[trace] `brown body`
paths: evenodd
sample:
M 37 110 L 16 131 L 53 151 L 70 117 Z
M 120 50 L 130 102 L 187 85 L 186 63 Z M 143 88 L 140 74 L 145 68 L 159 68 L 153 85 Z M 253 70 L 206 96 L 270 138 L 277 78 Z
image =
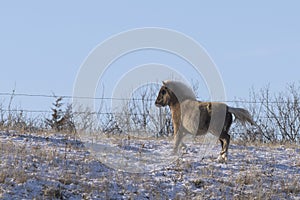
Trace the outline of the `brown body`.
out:
M 205 102 L 197 101 L 192 90 L 182 83 L 174 81 L 165 81 L 159 92 L 155 103 L 157 107 L 165 106 L 169 106 L 171 111 L 174 130 L 175 141 L 174 146 L 174 151 L 177 152 L 180 144 L 185 145 L 181 142 L 186 133 L 196 135 L 203 135 L 209 132 L 218 137 L 221 143 L 222 148 L 219 158 L 226 162 L 227 158 L 228 148 L 230 141 L 230 135 L 228 134 L 232 121 L 232 114 L 243 123 L 248 122 L 253 125 L 254 123 L 248 111 L 241 108 L 232 108 L 223 103 L 211 102 Z

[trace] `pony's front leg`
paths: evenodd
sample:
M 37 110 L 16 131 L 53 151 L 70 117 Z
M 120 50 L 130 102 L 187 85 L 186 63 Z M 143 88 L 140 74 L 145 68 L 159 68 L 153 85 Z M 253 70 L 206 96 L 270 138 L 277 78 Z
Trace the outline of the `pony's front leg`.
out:
M 183 137 L 184 137 L 184 135 L 182 129 L 180 128 L 175 136 L 174 141 L 174 146 L 173 153 L 176 154 L 178 153 L 178 149 L 179 145 L 185 147 L 186 149 L 186 145 L 185 144 L 181 142 Z
M 178 152 L 178 148 L 182 138 L 181 134 L 182 135 L 183 134 L 177 133 L 175 136 L 173 152 L 175 154 L 179 153 Z

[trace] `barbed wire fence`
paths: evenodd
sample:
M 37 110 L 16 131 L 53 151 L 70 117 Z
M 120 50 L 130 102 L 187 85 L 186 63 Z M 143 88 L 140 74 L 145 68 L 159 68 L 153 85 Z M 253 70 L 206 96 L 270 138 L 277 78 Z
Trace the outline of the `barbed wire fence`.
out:
M 151 132 L 156 136 L 169 136 L 173 133 L 171 117 L 168 109 L 160 108 L 155 108 L 153 90 L 148 96 L 142 95 L 131 99 L 104 97 L 77 97 L 69 95 L 57 95 L 18 93 L 13 92 L 0 93 L 0 126 L 12 126 L 12 122 L 8 123 L 9 118 L 14 118 L 14 124 L 25 124 L 36 128 L 39 126 L 45 127 L 44 121 L 35 119 L 25 119 L 26 113 L 30 113 L 36 116 L 49 116 L 53 111 L 51 103 L 48 110 L 44 109 L 39 109 L 13 108 L 12 101 L 14 97 L 47 98 L 54 100 L 59 97 L 65 100 L 80 99 L 91 99 L 97 101 L 109 101 L 116 100 L 129 102 L 119 112 L 101 109 L 97 111 L 92 111 L 83 109 L 79 111 L 72 111 L 72 115 L 76 116 L 77 129 L 92 131 L 102 131 L 113 134 L 126 134 L 126 132 L 132 132 L 136 131 L 140 134 L 146 132 Z M 249 110 L 257 124 L 259 125 L 260 130 L 254 127 L 243 127 L 238 124 L 232 126 L 231 134 L 233 138 L 245 141 L 278 142 L 295 142 L 299 143 L 300 139 L 300 97 L 299 88 L 294 85 L 290 85 L 286 93 L 280 93 L 276 95 L 271 95 L 269 88 L 265 88 L 258 92 L 253 91 L 248 100 L 230 100 L 223 102 L 231 106 L 238 107 L 243 107 Z M 1 104 L 1 99 L 9 99 L 8 105 Z M 65 104 L 72 104 L 68 102 Z
M 152 98 L 151 99 L 133 98 L 134 99 L 126 98 L 122 98 L 102 97 L 79 97 L 67 95 L 55 95 L 37 94 L 17 93 L 0 93 L 0 97 L 6 97 L 11 98 L 11 96 L 18 97 L 29 97 L 46 98 L 50 98 L 54 99 L 59 97 L 63 99 L 82 99 L 103 100 L 110 100 L 131 101 L 146 101 L 153 102 L 156 100 Z M 237 100 L 227 100 L 222 102 L 229 104 L 237 105 L 240 104 L 244 105 L 245 104 L 252 104 L 257 105 L 265 103 L 261 101 Z M 4 109 L 2 108 L 1 110 L 6 112 L 10 111 L 15 112 L 21 111 L 25 113 L 51 113 L 51 110 L 43 110 L 23 109 L 22 108 L 16 109 Z M 267 103 L 272 104 L 284 104 L 288 102 L 286 101 L 270 101 Z M 92 112 L 89 114 L 96 114 L 94 115 L 105 114 L 114 114 L 114 112 Z M 84 112 L 75 112 L 75 114 L 82 114 L 86 112 Z M 269 118 L 269 116 L 262 116 L 263 118 L 265 117 Z M 217 102 L 221 102 L 219 101 L 214 101 Z M 121 114 L 123 113 L 119 113 L 117 114 Z M 139 113 L 135 113 L 133 114 L 137 114 Z M 140 114 L 143 115 L 143 113 Z

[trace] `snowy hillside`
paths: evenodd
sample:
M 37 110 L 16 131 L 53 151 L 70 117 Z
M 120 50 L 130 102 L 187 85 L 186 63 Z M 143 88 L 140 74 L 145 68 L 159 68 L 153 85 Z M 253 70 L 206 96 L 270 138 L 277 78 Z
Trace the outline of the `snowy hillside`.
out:
M 187 141 L 188 151 L 178 157 L 171 154 L 173 140 L 164 138 L 143 140 L 130 137 L 119 138 L 102 136 L 94 143 L 84 143 L 78 139 L 59 134 L 22 134 L 11 131 L 9 132 L 0 132 L 0 199 L 125 199 L 300 199 L 300 147 L 286 146 L 245 146 L 234 144 L 230 145 L 228 163 L 218 163 L 216 158 L 220 149 L 219 144 L 215 142 L 205 143 L 201 140 Z

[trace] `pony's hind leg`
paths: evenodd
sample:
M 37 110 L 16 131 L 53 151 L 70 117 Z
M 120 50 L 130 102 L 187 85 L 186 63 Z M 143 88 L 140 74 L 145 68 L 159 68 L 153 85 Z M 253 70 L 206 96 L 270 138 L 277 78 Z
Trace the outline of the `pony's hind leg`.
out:
M 219 139 L 221 143 L 222 149 L 220 153 L 219 160 L 227 161 L 228 160 L 227 156 L 228 158 L 228 149 L 230 142 L 230 135 L 228 133 L 224 132 L 223 131 Z
M 219 160 L 225 161 L 225 163 L 228 159 L 228 150 L 230 142 L 230 135 L 228 134 L 230 127 L 232 123 L 232 114 L 227 112 L 225 121 L 223 129 L 221 134 L 219 138 L 219 139 L 221 143 L 222 149 L 220 153 Z
M 223 151 L 224 153 L 224 143 L 223 139 L 219 138 L 219 140 L 221 144 L 221 149 L 222 149 L 220 153 L 221 156 Z

